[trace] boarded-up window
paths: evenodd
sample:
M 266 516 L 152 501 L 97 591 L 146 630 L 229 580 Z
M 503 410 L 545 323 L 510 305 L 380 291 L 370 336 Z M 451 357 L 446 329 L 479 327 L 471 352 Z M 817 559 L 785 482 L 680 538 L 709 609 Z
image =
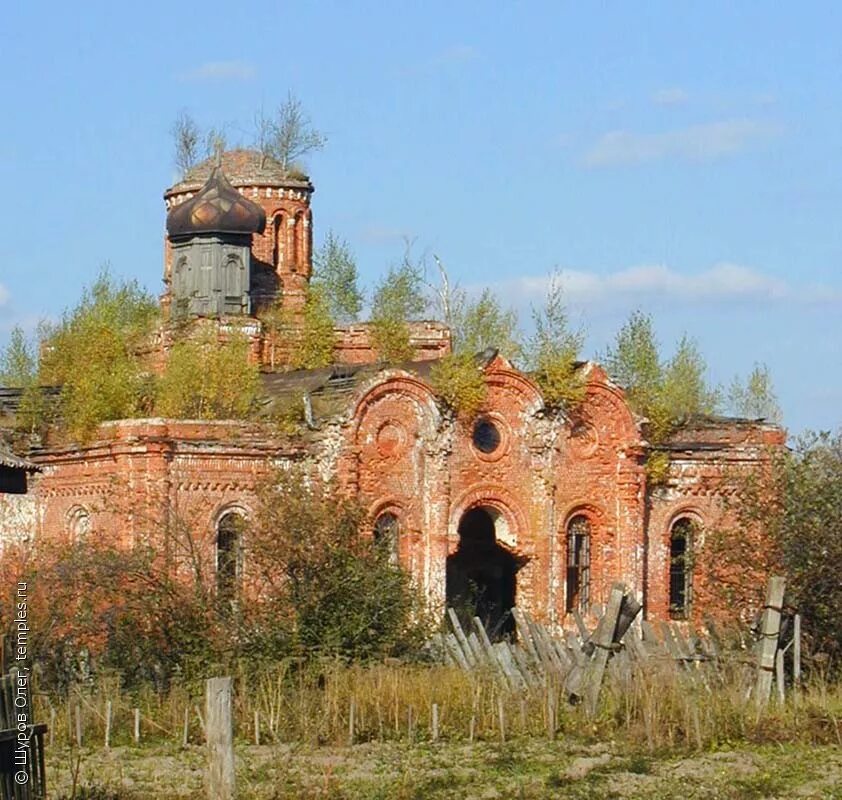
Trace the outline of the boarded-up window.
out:
M 670 561 L 669 610 L 671 618 L 684 619 L 689 615 L 692 591 L 692 551 L 694 524 L 691 519 L 684 517 L 673 522 L 670 533 Z
M 590 600 L 590 521 L 583 515 L 577 515 L 570 520 L 567 530 L 567 573 L 566 596 L 566 612 L 578 611 L 583 613 L 587 610 Z

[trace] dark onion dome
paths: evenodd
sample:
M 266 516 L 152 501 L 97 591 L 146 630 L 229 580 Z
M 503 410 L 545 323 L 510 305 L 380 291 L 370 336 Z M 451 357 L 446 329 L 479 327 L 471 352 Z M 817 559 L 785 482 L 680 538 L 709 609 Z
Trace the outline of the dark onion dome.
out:
M 203 187 L 190 199 L 173 207 L 167 215 L 166 227 L 169 237 L 184 237 L 204 233 L 249 234 L 263 232 L 266 224 L 266 213 L 260 206 L 242 195 L 231 184 L 220 167 L 215 167 Z
M 223 153 L 221 157 L 221 166 L 232 185 L 238 188 L 253 187 L 288 187 L 312 191 L 313 187 L 307 176 L 293 169 L 285 169 L 279 161 L 256 150 L 246 149 L 233 149 Z M 217 164 L 217 158 L 214 156 L 188 169 L 181 180 L 164 192 L 166 197 L 197 191 L 207 180 Z

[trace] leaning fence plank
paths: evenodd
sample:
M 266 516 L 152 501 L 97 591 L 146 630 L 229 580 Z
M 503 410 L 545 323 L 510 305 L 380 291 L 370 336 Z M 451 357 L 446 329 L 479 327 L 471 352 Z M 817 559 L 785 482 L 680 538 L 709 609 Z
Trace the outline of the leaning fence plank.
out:
M 794 687 L 799 688 L 801 679 L 801 615 L 796 613 L 793 619 L 793 683 Z
M 470 666 L 458 641 L 455 635 L 450 633 L 444 635 L 445 646 L 452 657 L 461 668 L 466 671 L 470 670 Z
M 613 586 L 610 594 L 607 609 L 601 620 L 595 635 L 595 641 L 596 651 L 587 672 L 584 687 L 587 712 L 592 716 L 596 713 L 600 689 L 608 659 L 614 639 L 624 593 L 624 586 L 618 583 Z
M 514 606 L 511 610 L 512 615 L 515 620 L 517 632 L 520 641 L 531 658 L 536 662 L 540 662 L 540 657 L 533 641 L 529 626 L 524 617 L 523 613 Z
M 761 706 L 765 706 L 769 700 L 780 629 L 781 613 L 783 603 L 785 587 L 785 578 L 778 576 L 772 576 L 769 580 L 767 588 L 765 604 L 760 627 L 760 641 L 758 645 L 756 695 L 756 703 Z
M 463 630 L 460 622 L 453 608 L 448 608 L 447 612 L 453 631 L 458 643 L 464 654 L 466 660 L 471 667 L 475 666 L 476 660 L 470 645 Z

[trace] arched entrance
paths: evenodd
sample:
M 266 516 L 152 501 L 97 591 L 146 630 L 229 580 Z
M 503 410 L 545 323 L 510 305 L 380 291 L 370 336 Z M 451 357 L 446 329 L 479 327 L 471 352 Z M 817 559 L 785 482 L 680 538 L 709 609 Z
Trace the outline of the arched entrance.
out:
M 464 513 L 458 525 L 459 542 L 457 550 L 447 558 L 446 581 L 446 599 L 448 606 L 454 607 L 464 625 L 474 616 L 479 617 L 492 639 L 498 639 L 514 630 L 514 621 L 508 612 L 515 605 L 517 572 L 526 561 L 498 543 L 496 525 L 502 523 L 498 510 L 485 506 L 470 509 Z

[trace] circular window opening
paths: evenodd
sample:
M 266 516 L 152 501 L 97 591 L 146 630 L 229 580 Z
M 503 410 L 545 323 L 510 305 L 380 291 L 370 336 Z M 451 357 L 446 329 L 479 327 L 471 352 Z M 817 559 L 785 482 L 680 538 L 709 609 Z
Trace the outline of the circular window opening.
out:
M 490 454 L 496 451 L 499 447 L 502 441 L 501 434 L 497 426 L 490 419 L 480 419 L 475 424 L 473 430 L 472 438 L 474 446 L 481 452 L 485 454 Z

